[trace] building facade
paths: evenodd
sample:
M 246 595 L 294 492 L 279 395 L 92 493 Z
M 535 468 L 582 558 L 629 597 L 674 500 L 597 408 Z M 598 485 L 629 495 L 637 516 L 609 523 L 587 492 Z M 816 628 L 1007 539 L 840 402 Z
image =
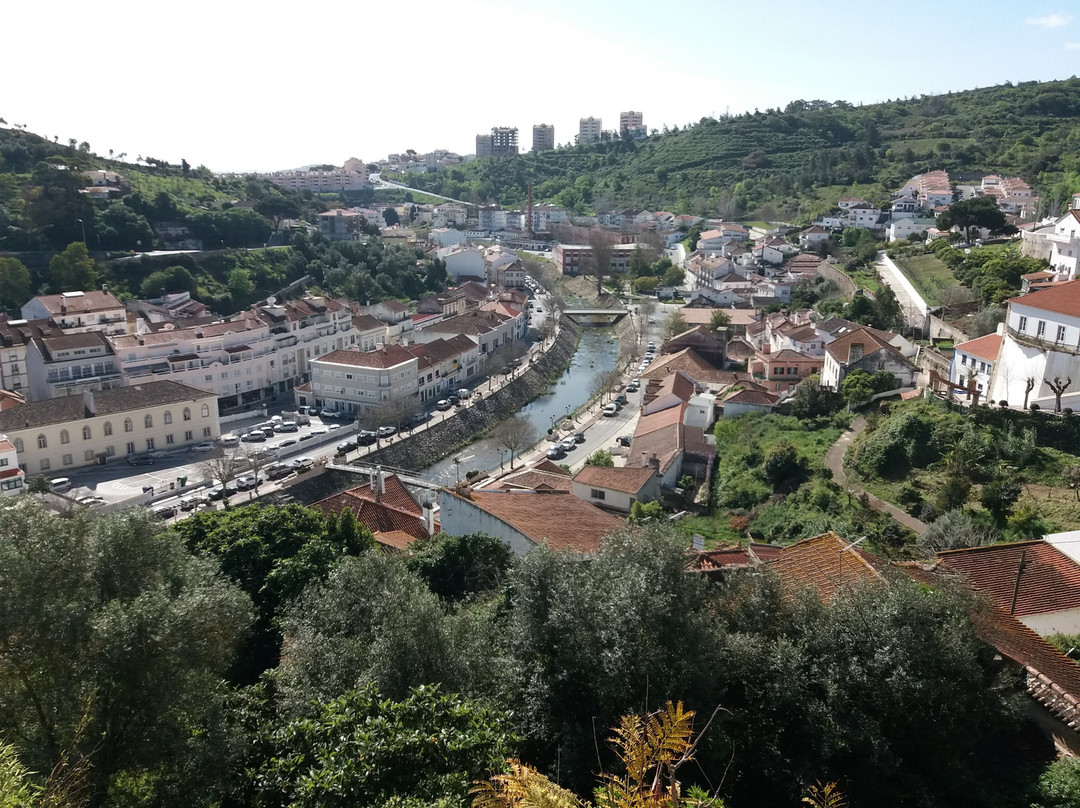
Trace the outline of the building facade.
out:
M 602 118 L 588 117 L 579 119 L 579 131 L 576 141 L 579 145 L 598 142 L 601 138 L 602 128 Z
M 537 124 L 533 126 L 532 143 L 532 151 L 537 152 L 551 150 L 555 148 L 554 126 L 546 124 Z
M 376 351 L 338 350 L 311 361 L 311 390 L 316 406 L 354 417 L 368 415 L 378 410 L 395 406 L 407 407 L 418 401 L 418 359 L 401 345 L 385 345 Z
M 35 401 L 80 393 L 84 390 L 101 390 L 123 386 L 123 380 L 112 345 L 101 331 L 67 334 L 62 333 L 32 338 L 26 350 L 26 369 L 29 381 L 29 398 Z
M 21 307 L 22 318 L 26 320 L 49 319 L 55 327 L 68 334 L 98 331 L 110 335 L 124 334 L 127 330 L 127 313 L 124 304 L 105 288 L 100 291 L 74 291 L 34 297 Z

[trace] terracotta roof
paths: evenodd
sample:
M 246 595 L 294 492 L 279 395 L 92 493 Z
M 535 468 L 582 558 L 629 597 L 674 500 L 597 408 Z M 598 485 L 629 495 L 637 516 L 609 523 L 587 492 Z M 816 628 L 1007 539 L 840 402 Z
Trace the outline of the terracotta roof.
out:
M 399 313 L 408 312 L 408 306 L 396 300 L 386 300 L 382 302 L 383 307 L 395 312 Z
M 1021 276 L 1022 280 L 1036 281 L 1049 279 L 1057 277 L 1055 272 L 1047 271 L 1049 270 L 1044 270 L 1026 274 Z
M 1007 303 L 1015 303 L 1046 311 L 1069 315 L 1075 317 L 1080 317 L 1080 279 L 1057 284 L 1045 289 L 1009 299 Z M 1072 211 L 1079 214 L 1080 211 Z
M 411 361 L 415 361 L 415 356 L 399 344 L 390 344 L 373 351 L 343 350 L 337 350 L 313 360 L 314 361 L 336 364 L 379 369 L 384 369 L 396 366 Z
M 947 567 L 964 575 L 976 589 L 985 593 L 998 605 L 1019 617 L 1057 612 L 1080 607 L 1080 565 L 1049 543 L 1040 540 L 941 552 L 937 555 Z M 1010 609 L 1019 574 L 1019 581 L 1015 609 Z M 1024 566 L 1021 573 L 1021 558 Z
M 566 492 L 539 492 L 487 489 L 472 491 L 469 496 L 473 504 L 510 526 L 537 544 L 543 544 L 553 549 L 592 553 L 598 551 L 604 535 L 622 526 L 623 520 Z M 461 498 L 456 492 L 449 491 L 450 495 Z
M 355 487 L 347 490 L 349 494 L 359 498 L 374 501 L 378 500 L 385 504 L 422 518 L 423 510 L 399 479 L 396 474 L 388 473 L 383 476 L 383 492 L 377 495 L 375 491 L 370 484 Z
M 17 345 L 25 345 L 34 337 L 40 337 L 53 332 L 57 328 L 47 319 L 21 320 L 10 320 L 4 315 L 0 315 L 0 347 L 11 347 Z
M 393 531 L 383 531 L 372 533 L 376 542 L 385 548 L 397 551 L 405 551 L 417 539 L 409 533 L 402 531 L 395 530 Z
M 567 477 L 572 476 L 557 464 L 545 457 L 532 464 L 530 468 L 537 471 L 549 472 L 555 474 L 563 475 Z
M 771 563 L 771 567 L 780 577 L 785 590 L 792 595 L 806 586 L 816 589 L 823 601 L 830 602 L 842 588 L 860 583 L 882 581 L 882 576 L 875 565 L 876 557 L 859 549 L 832 531 L 815 537 L 802 540 L 781 550 L 777 559 Z
M 536 491 L 572 491 L 572 479 L 561 469 L 556 473 L 531 469 L 526 470 L 499 479 L 499 484 L 503 486 Z
M 586 465 L 574 476 L 573 481 L 582 484 L 629 494 L 636 494 L 654 477 L 654 470 L 649 467 L 603 467 Z
M 463 314 L 454 316 L 428 326 L 426 330 L 442 333 L 472 334 L 477 335 L 485 334 L 495 330 L 512 317 L 495 311 L 474 310 Z
M 679 310 L 689 325 L 708 325 L 716 308 L 697 308 L 685 306 Z M 723 312 L 727 315 L 732 326 L 746 326 L 759 320 L 757 313 L 751 309 L 733 309 L 723 308 Z
M 353 327 L 358 331 L 362 332 L 378 330 L 385 330 L 387 325 L 373 316 L 366 314 L 353 314 L 352 319 Z
M 1003 335 L 994 333 L 970 341 L 955 345 L 954 349 L 992 362 L 997 360 L 1003 340 Z
M 744 567 L 753 566 L 756 562 L 747 549 L 740 546 L 733 546 L 718 547 L 712 550 L 694 552 L 691 556 L 690 563 L 690 569 L 705 572 L 713 571 L 727 567 Z
M 11 432 L 53 424 L 77 421 L 92 417 L 117 414 L 175 403 L 192 402 L 209 398 L 215 398 L 214 394 L 173 381 L 163 380 L 92 392 L 95 413 L 91 414 L 86 408 L 84 395 L 80 394 L 24 403 L 7 409 L 0 410 L 0 432 Z
M 863 358 L 881 350 L 887 350 L 902 358 L 900 351 L 867 328 L 860 328 L 833 341 L 826 346 L 826 351 L 840 363 L 845 364 L 851 361 L 850 354 L 853 345 L 863 345 Z
M 685 372 L 676 370 L 665 377 L 657 383 L 655 379 L 649 379 L 645 397 L 651 400 L 666 395 L 673 395 L 683 402 L 688 402 L 696 392 L 696 387 L 694 382 Z
M 783 547 L 776 545 L 766 543 L 750 542 L 749 547 L 753 555 L 763 562 L 769 562 L 779 558 L 781 552 Z
M 678 405 L 646 415 L 642 415 L 639 419 L 634 433 L 635 437 L 648 434 L 657 430 L 665 428 L 673 424 L 681 424 L 686 407 L 685 402 Z
M 356 494 L 355 489 L 336 494 L 313 503 L 310 507 L 316 508 L 326 514 L 337 513 L 344 509 L 352 511 L 357 522 L 373 533 L 398 531 L 406 533 L 416 539 L 428 538 L 428 534 L 422 517 L 402 510 L 384 502 L 377 502 Z
M 763 391 L 744 389 L 734 393 L 723 400 L 724 405 L 730 403 L 771 407 L 775 405 L 779 399 L 777 395 Z

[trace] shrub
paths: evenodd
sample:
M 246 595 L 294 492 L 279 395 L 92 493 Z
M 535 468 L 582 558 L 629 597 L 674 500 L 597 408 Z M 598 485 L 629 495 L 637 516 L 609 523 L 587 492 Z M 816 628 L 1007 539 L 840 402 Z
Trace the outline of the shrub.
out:
M 856 457 L 856 467 L 866 475 L 887 478 L 903 477 L 912 467 L 924 467 L 940 458 L 941 441 L 935 439 L 935 431 L 929 419 L 922 413 L 909 411 L 889 420 L 867 437 Z
M 1030 411 L 1034 413 L 1034 412 L 1038 412 L 1040 410 L 1040 406 L 1036 403 L 1032 402 L 1029 406 Z
M 978 523 L 961 510 L 951 510 L 938 517 L 916 541 L 918 547 L 928 555 L 947 550 L 980 546 L 993 543 L 1001 540 L 1001 535 L 996 529 Z
M 1008 406 L 1008 401 L 1003 399 L 998 402 L 998 403 L 1001 408 L 1007 408 Z

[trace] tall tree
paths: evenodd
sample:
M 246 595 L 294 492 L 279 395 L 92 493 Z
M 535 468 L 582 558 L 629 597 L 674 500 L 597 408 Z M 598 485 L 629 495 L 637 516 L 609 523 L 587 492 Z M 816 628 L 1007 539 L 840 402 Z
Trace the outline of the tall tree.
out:
M 58 292 L 91 290 L 96 286 L 97 274 L 94 261 L 89 255 L 86 245 L 81 241 L 71 242 L 63 252 L 53 256 L 50 262 L 49 267 L 53 290 Z
M 31 289 L 31 279 L 29 271 L 23 263 L 14 257 L 0 257 L 0 310 L 16 311 L 29 300 Z
M 596 278 L 596 293 L 598 299 L 604 295 L 603 284 L 605 278 L 614 276 L 612 261 L 614 250 L 615 236 L 598 225 L 588 231 L 587 242 L 591 249 L 591 254 L 585 268 L 585 273 Z
M 493 430 L 493 436 L 496 442 L 500 447 L 508 450 L 510 455 L 511 470 L 513 470 L 516 456 L 520 451 L 535 443 L 537 436 L 537 430 L 529 420 L 521 416 L 514 416 L 499 423 Z

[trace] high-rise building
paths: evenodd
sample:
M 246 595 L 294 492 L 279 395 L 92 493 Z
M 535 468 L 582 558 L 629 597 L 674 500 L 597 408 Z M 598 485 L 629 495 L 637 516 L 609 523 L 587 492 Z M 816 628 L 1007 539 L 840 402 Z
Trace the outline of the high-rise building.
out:
M 518 129 L 515 127 L 493 127 L 491 131 L 491 150 L 492 156 L 501 156 L 514 154 L 518 154 Z
M 620 124 L 619 129 L 620 133 L 636 129 L 643 126 L 643 113 L 639 111 L 626 111 L 620 113 Z
M 488 134 L 478 134 L 476 137 L 476 154 L 477 158 L 492 157 L 492 135 Z
M 602 125 L 602 119 L 593 117 L 588 117 L 579 119 L 579 132 L 577 138 L 577 144 L 584 144 L 597 142 L 601 139 Z
M 554 129 L 554 125 L 540 124 L 533 125 L 532 147 L 532 151 L 537 152 L 555 149 Z

